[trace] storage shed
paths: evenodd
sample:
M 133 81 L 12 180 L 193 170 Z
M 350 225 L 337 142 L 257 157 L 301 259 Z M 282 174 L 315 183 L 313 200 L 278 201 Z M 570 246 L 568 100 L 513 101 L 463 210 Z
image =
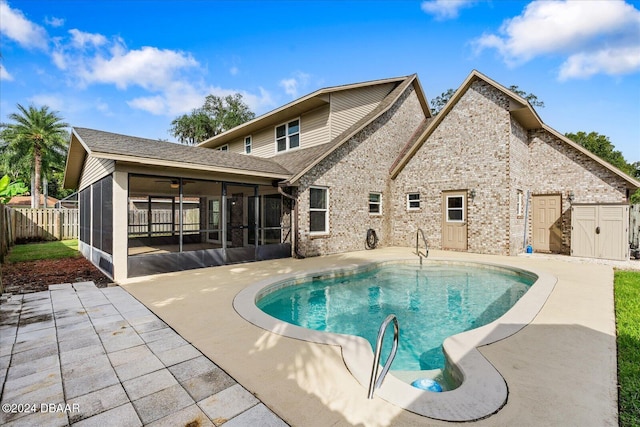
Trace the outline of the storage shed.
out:
M 629 256 L 629 205 L 625 204 L 574 204 L 571 208 L 571 256 L 620 260 L 627 260 Z

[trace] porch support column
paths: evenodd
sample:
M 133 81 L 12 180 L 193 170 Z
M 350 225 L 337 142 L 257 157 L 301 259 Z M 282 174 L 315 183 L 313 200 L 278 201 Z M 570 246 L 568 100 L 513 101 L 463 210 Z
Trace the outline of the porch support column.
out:
M 113 256 L 114 281 L 119 282 L 127 278 L 128 274 L 128 177 L 128 172 L 116 171 L 113 174 L 113 189 L 112 193 L 113 213 Z

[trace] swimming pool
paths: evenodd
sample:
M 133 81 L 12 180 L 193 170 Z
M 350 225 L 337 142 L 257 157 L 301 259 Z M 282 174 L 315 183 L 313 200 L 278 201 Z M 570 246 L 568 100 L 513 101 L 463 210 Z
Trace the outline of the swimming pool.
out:
M 508 311 L 529 289 L 536 277 L 507 269 L 449 264 L 429 264 L 423 265 L 400 264 L 377 267 L 353 274 L 309 278 L 306 282 L 281 283 L 275 291 L 266 290 L 255 304 L 266 313 L 282 321 L 313 330 L 360 336 L 375 346 L 379 326 L 388 314 L 396 314 L 400 325 L 399 350 L 390 369 L 402 371 L 414 371 L 444 369 L 446 365 L 441 343 L 448 337 L 492 322 Z M 383 364 L 391 348 L 391 339 L 385 339 L 382 354 Z
M 505 380 L 495 366 L 478 349 L 504 339 L 516 333 L 529 324 L 541 309 L 554 288 L 557 279 L 546 272 L 533 268 L 524 269 L 502 265 L 445 258 L 429 258 L 423 268 L 452 266 L 458 270 L 468 267 L 478 269 L 497 270 L 510 275 L 521 276 L 535 282 L 517 301 L 511 309 L 490 323 L 447 337 L 442 344 L 445 357 L 445 376 L 455 387 L 443 393 L 433 393 L 410 386 L 413 379 L 431 375 L 432 371 L 391 371 L 375 395 L 397 406 L 420 415 L 446 421 L 470 421 L 486 417 L 498 411 L 507 401 L 508 388 Z M 389 267 L 401 270 L 408 266 L 419 266 L 416 259 L 395 258 L 384 261 L 359 260 L 347 266 L 331 266 L 299 272 L 283 270 L 281 274 L 257 281 L 243 289 L 234 297 L 233 306 L 237 313 L 247 321 L 271 333 L 300 341 L 301 350 L 306 346 L 305 342 L 339 347 L 346 369 L 362 385 L 365 396 L 369 383 L 374 357 L 372 346 L 368 340 L 356 335 L 315 330 L 299 326 L 277 319 L 258 308 L 257 303 L 273 293 L 285 288 L 316 280 L 334 279 L 341 280 L 353 275 L 369 273 L 376 269 Z M 438 305 L 443 313 L 450 308 L 448 299 L 451 294 L 451 308 L 457 305 L 455 292 L 450 292 Z M 405 295 L 405 304 L 411 306 L 411 299 Z M 465 294 L 463 290 L 460 294 L 461 305 Z M 333 295 L 329 292 L 329 300 L 333 302 Z M 427 314 L 429 307 L 421 307 Z M 375 328 L 379 328 L 380 322 L 376 322 Z M 407 373 L 415 376 L 408 378 Z

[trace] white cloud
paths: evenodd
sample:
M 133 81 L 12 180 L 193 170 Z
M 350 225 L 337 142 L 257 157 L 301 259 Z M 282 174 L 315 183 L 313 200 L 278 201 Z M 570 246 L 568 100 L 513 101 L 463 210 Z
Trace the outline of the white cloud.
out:
M 0 64 L 0 80 L 13 81 L 14 79 L 12 75 L 8 72 L 4 66 Z
M 611 75 L 617 75 L 631 73 L 640 69 L 640 47 L 636 46 L 634 47 L 628 47 L 604 49 L 591 53 L 581 53 L 571 56 L 562 64 L 559 76 L 560 80 L 564 80 L 572 78 L 587 78 L 593 75 L 601 73 Z
M 57 28 L 63 26 L 65 22 L 66 21 L 62 18 L 50 17 L 52 18 L 46 17 L 45 20 L 45 24 L 46 24 L 52 27 Z
M 593 1 L 588 3 L 564 0 L 544 1 L 535 0 L 529 4 L 521 15 L 505 21 L 497 34 L 485 34 L 474 42 L 479 52 L 487 48 L 496 49 L 508 65 L 514 66 L 528 61 L 540 55 L 555 55 L 568 56 L 567 61 L 561 65 L 560 78 L 585 77 L 598 73 L 617 74 L 639 71 L 640 43 L 640 11 L 621 0 Z
M 233 66 L 229 69 L 229 73 L 233 76 L 236 76 L 239 72 L 239 68 L 235 66 Z
M 421 8 L 423 12 L 433 15 L 439 20 L 443 20 L 457 18 L 459 14 L 460 9 L 471 6 L 476 0 L 429 0 L 421 2 Z
M 309 74 L 299 71 L 294 72 L 292 77 L 280 80 L 279 85 L 284 88 L 285 93 L 289 95 L 293 98 L 297 97 L 300 90 L 306 88 L 311 77 Z
M 48 43 L 48 36 L 46 31 L 40 26 L 28 20 L 20 10 L 13 9 L 4 1 L 0 1 L 0 21 L 3 25 L 0 25 L 0 33 L 13 40 L 22 46 L 28 48 L 36 48 L 46 50 Z
M 72 36 L 72 44 L 76 47 L 82 48 L 88 45 L 92 46 L 97 47 L 101 46 L 107 43 L 107 39 L 104 35 L 92 33 L 83 32 L 77 29 L 72 29 L 68 31 Z
M 227 89 L 216 86 L 196 86 L 188 82 L 182 81 L 177 81 L 170 84 L 160 93 L 156 95 L 139 97 L 126 102 L 130 107 L 146 111 L 155 115 L 160 115 L 175 116 L 191 112 L 195 108 L 201 107 L 204 103 L 205 97 L 210 94 L 222 97 L 238 93 L 242 94 L 244 102 L 249 106 L 252 111 L 259 113 L 269 107 L 273 107 L 275 104 L 269 92 L 259 87 L 259 94 L 254 94 L 244 90 L 232 89 Z

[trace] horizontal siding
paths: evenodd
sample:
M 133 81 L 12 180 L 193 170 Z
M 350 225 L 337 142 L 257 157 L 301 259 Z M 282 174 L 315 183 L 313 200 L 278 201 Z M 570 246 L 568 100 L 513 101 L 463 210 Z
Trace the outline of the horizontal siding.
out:
M 89 156 L 84 165 L 80 180 L 79 190 L 89 185 L 114 172 L 115 170 L 115 163 L 113 160 L 97 158 L 95 157 Z
M 336 92 L 331 95 L 331 140 L 337 136 L 373 110 L 393 89 L 394 83 L 389 83 L 368 87 L 358 88 L 346 91 Z
M 265 128 L 264 128 L 259 131 L 252 134 L 252 144 L 253 146 L 252 151 L 252 155 L 262 157 L 271 157 L 275 155 L 275 126 L 270 126 Z
M 330 141 L 329 114 L 330 110 L 329 105 L 326 105 L 301 115 L 301 129 L 300 148 L 306 148 L 322 144 Z

